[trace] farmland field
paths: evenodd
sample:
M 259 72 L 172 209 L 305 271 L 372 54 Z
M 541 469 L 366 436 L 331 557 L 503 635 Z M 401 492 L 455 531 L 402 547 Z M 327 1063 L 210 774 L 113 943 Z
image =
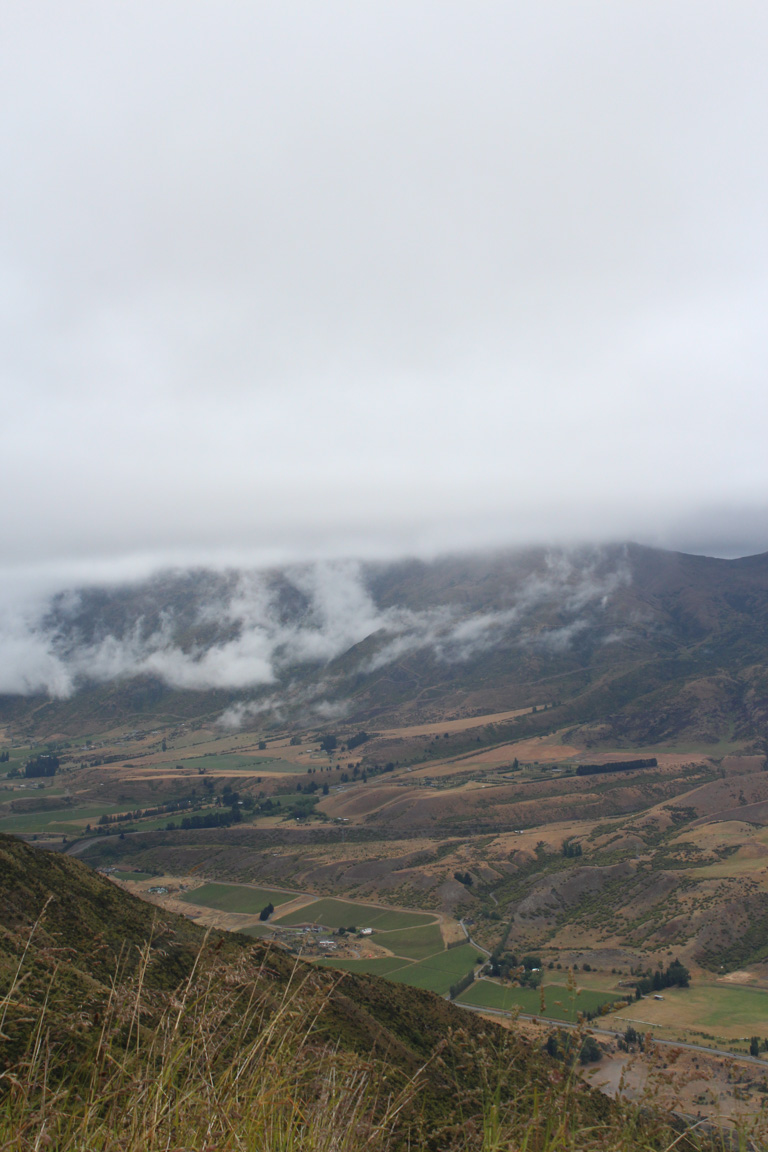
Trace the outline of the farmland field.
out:
M 655 1027 L 688 1028 L 693 1027 L 706 1029 L 717 1035 L 732 1038 L 755 1034 L 768 1037 L 768 991 L 763 989 L 721 984 L 694 985 L 688 989 L 665 989 L 661 1001 L 646 998 L 630 1005 L 612 1017 L 620 1027 L 622 1021 L 640 1020 Z
M 279 926 L 294 926 L 299 924 L 316 923 L 330 929 L 353 926 L 378 928 L 382 932 L 434 924 L 436 918 L 431 915 L 382 909 L 363 904 L 338 900 L 330 898 L 322 898 L 305 907 L 291 913 L 279 920 Z
M 10 834 L 50 832 L 72 834 L 83 833 L 83 822 L 97 822 L 101 815 L 124 811 L 125 805 L 101 805 L 80 806 L 73 805 L 45 811 L 28 813 L 18 813 L 0 818 L 0 831 Z
M 566 987 L 557 985 L 547 985 L 544 989 L 545 1008 L 542 1012 L 540 989 L 505 987 L 482 978 L 474 983 L 457 998 L 459 1002 L 477 1006 L 511 1011 L 518 1009 L 523 1013 L 567 1021 L 574 1021 L 578 1012 L 594 1011 L 601 1005 L 614 999 L 615 993 L 583 990 L 573 997 Z
M 444 946 L 442 936 L 439 925 L 432 923 L 396 931 L 384 932 L 376 932 L 374 937 L 375 943 L 390 950 L 397 955 L 414 960 L 421 960 L 441 951 Z
M 317 962 L 324 967 L 338 968 L 354 972 L 385 976 L 404 966 L 407 962 L 394 957 L 378 957 L 365 960 L 324 958 Z
M 271 933 L 268 927 L 262 923 L 256 923 L 243 928 L 238 928 L 237 931 L 244 935 L 256 938 L 267 938 L 271 937 Z
M 260 756 L 256 755 L 226 754 L 211 755 L 174 759 L 164 758 L 163 762 L 157 762 L 157 767 L 174 767 L 178 764 L 185 768 L 204 769 L 210 772 L 241 772 L 246 771 L 250 773 L 291 773 L 302 772 L 306 775 L 306 767 L 269 755 Z
M 428 958 L 392 972 L 391 979 L 416 987 L 430 990 L 442 995 L 448 992 L 450 986 L 467 974 L 473 967 L 478 954 L 475 948 L 468 944 L 441 952 Z
M 211 908 L 221 911 L 256 915 L 270 902 L 276 906 L 293 901 L 298 894 L 281 892 L 263 888 L 251 887 L 243 885 L 209 883 L 182 895 L 180 899 L 186 902 Z

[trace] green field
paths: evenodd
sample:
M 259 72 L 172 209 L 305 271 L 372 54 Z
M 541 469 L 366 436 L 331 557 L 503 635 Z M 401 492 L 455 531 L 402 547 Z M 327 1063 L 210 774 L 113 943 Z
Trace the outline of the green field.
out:
M 155 874 L 143 872 L 134 872 L 128 871 L 116 870 L 110 874 L 120 880 L 136 881 L 140 881 L 152 879 Z
M 320 966 L 338 968 L 354 972 L 385 976 L 403 967 L 406 962 L 394 957 L 380 957 L 366 960 L 321 958 L 318 962 Z
M 479 979 L 457 998 L 459 1002 L 476 1006 L 511 1011 L 518 1008 L 522 1013 L 567 1021 L 574 1021 L 578 1012 L 594 1011 L 602 1004 L 613 1001 L 617 997 L 615 992 L 600 992 L 592 990 L 584 990 L 572 997 L 565 986 L 549 985 L 544 987 L 545 1008 L 542 1012 L 540 989 L 505 987 L 487 980 Z
M 257 915 L 270 901 L 275 907 L 295 899 L 297 894 L 281 892 L 263 888 L 259 888 L 242 885 L 209 883 L 182 895 L 180 899 L 193 904 L 200 905 L 222 911 Z
M 456 948 L 440 952 L 428 958 L 392 972 L 390 979 L 435 992 L 442 995 L 446 994 L 451 986 L 473 969 L 478 953 L 476 948 L 468 944 Z
M 156 764 L 158 768 L 175 768 L 177 764 L 186 769 L 197 769 L 204 768 L 208 771 L 227 772 L 238 772 L 247 771 L 257 774 L 261 772 L 278 773 L 302 773 L 306 775 L 306 767 L 268 755 L 260 756 L 253 756 L 238 754 L 223 754 L 196 757 L 182 758 Z
M 372 907 L 367 905 L 327 898 L 323 898 L 280 919 L 278 923 L 282 926 L 293 926 L 301 924 L 319 924 L 328 929 L 337 929 L 341 927 L 372 927 L 384 932 L 407 928 L 414 928 L 435 923 L 435 919 L 432 915 L 396 911 Z
M 376 944 L 383 946 L 399 956 L 418 961 L 442 951 L 444 946 L 439 924 L 433 923 L 389 932 L 376 932 L 374 937 Z
M 363 960 L 324 958 L 320 962 L 323 966 L 384 976 L 399 982 L 445 995 L 452 984 L 466 975 L 473 966 L 478 954 L 476 949 L 470 945 L 463 945 L 457 948 L 441 951 L 415 963 L 408 963 L 396 957 L 384 957 Z
M 50 832 L 80 835 L 84 834 L 84 826 L 74 821 L 90 821 L 94 826 L 102 814 L 110 814 L 124 810 L 125 805 L 77 806 L 73 805 L 41 812 L 13 814 L 0 818 L 0 831 L 12 834 L 21 832 L 32 833 Z
M 272 937 L 272 934 L 266 924 L 259 923 L 237 930 L 242 934 L 256 938 Z
M 641 1018 L 655 1026 L 705 1028 L 720 1036 L 731 1037 L 735 1035 L 768 1034 L 768 991 L 744 986 L 715 984 L 697 984 L 688 989 L 666 988 L 661 1002 L 645 997 L 642 1002 L 631 1004 L 615 1016 L 614 1020 Z

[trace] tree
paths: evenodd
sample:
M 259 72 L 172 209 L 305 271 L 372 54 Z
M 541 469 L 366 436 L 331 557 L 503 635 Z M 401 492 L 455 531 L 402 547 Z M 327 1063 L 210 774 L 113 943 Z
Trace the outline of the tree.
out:
M 750 1041 L 750 1055 L 753 1057 L 758 1057 L 760 1050 L 760 1042 L 759 1037 L 753 1036 Z
M 260 911 L 259 917 L 260 921 L 267 921 L 272 913 L 274 912 L 274 905 L 270 902 Z
M 26 778 L 53 777 L 56 773 L 59 767 L 59 757 L 43 754 L 31 760 L 25 765 L 24 774 Z
M 332 755 L 338 744 L 337 736 L 333 734 L 325 734 L 320 741 L 320 748 L 329 755 Z
M 597 1042 L 593 1036 L 589 1035 L 584 1038 L 579 1056 L 580 1064 L 586 1064 L 596 1062 L 602 1059 L 603 1053 Z
M 258 742 L 258 749 L 261 750 L 266 750 L 267 746 L 266 741 L 262 740 Z

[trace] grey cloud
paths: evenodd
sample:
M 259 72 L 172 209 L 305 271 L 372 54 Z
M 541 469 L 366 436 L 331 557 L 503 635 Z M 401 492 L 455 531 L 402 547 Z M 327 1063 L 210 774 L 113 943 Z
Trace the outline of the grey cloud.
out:
M 324 719 L 343 714 L 345 705 L 333 697 L 333 681 L 324 670 L 337 657 L 348 652 L 359 674 L 370 674 L 414 652 L 429 651 L 439 662 L 454 663 L 470 660 L 500 644 L 542 644 L 562 650 L 589 623 L 580 616 L 587 607 L 598 611 L 631 576 L 621 557 L 606 569 L 604 558 L 569 557 L 560 551 L 547 555 L 544 568 L 507 589 L 508 606 L 495 612 L 445 604 L 421 610 L 378 606 L 370 590 L 370 571 L 355 561 L 307 564 L 275 571 L 172 573 L 138 584 L 115 589 L 95 587 L 24 600 L 19 592 L 15 609 L 0 618 L 0 646 L 5 654 L 0 691 L 23 694 L 42 692 L 66 698 L 83 685 L 150 675 L 177 689 L 274 689 L 253 702 L 236 704 L 225 713 L 224 722 L 230 725 L 267 708 L 273 711 L 300 704 Z M 528 620 L 543 604 L 556 611 L 556 625 L 532 635 Z M 303 666 L 317 670 L 312 684 L 294 684 L 292 669 Z M 362 640 L 369 646 L 368 654 L 354 654 Z
M 4 12 L 0 98 L 9 112 L 0 129 L 6 176 L 0 188 L 1 459 L 9 492 L 0 509 L 5 564 L 171 563 L 182 554 L 206 565 L 237 549 L 292 559 L 419 552 L 515 543 L 638 538 L 727 550 L 767 548 L 768 462 L 765 451 L 768 165 L 759 141 L 768 90 L 768 12 L 755 3 L 693 0 L 494 2 L 254 3 L 159 0 L 118 6 L 7 0 Z M 259 646 L 231 655 L 250 676 L 263 657 Z

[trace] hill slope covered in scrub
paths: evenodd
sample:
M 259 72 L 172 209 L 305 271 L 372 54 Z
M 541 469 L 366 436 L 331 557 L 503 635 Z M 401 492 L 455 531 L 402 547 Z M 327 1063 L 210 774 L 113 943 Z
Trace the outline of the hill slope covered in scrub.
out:
M 455 1008 L 434 995 L 376 979 L 313 969 L 277 950 L 225 932 L 207 936 L 193 924 L 143 903 L 76 861 L 36 850 L 4 837 L 0 843 L 0 902 L 5 909 L 0 947 L 0 976 L 3 986 L 3 1107 L 0 1127 L 4 1148 L 131 1149 L 168 1147 L 285 1149 L 505 1148 L 514 1146 L 526 1130 L 539 1147 L 664 1147 L 674 1137 L 662 1121 L 628 1116 L 517 1035 Z
M 41 735 L 101 730 L 105 724 L 219 717 L 235 725 L 274 718 L 310 728 L 331 715 L 353 723 L 428 721 L 546 703 L 553 707 L 522 718 L 515 731 L 522 736 L 570 725 L 588 744 L 648 745 L 680 738 L 714 742 L 731 737 L 762 741 L 768 715 L 768 554 L 728 561 L 624 545 L 566 551 L 533 550 L 490 556 L 450 557 L 428 562 L 308 565 L 263 572 L 174 571 L 131 586 L 85 589 L 57 597 L 42 607 L 28 637 L 47 676 L 19 673 L 18 690 L 0 698 L 0 717 L 22 732 Z

